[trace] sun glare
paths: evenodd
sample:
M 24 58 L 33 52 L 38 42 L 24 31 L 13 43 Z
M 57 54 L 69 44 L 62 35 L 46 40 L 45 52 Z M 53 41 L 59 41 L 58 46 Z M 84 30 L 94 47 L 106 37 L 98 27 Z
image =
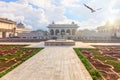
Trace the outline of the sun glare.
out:
M 110 24 L 114 24 L 114 19 L 112 18 L 107 19 L 109 20 Z

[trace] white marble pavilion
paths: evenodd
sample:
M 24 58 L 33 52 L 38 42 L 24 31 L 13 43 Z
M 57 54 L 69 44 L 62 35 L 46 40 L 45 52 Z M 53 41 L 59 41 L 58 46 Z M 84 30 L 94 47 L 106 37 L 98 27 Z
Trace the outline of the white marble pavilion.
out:
M 53 21 L 53 23 L 48 25 L 50 37 L 52 39 L 74 39 L 76 37 L 76 33 L 77 29 L 79 26 L 73 22 L 70 24 L 55 24 Z

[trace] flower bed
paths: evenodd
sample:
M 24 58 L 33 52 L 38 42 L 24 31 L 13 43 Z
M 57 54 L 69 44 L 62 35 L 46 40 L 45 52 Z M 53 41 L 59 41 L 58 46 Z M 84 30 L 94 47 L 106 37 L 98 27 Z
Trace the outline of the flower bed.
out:
M 86 68 L 89 72 L 93 79 L 94 80 L 103 80 L 101 75 L 99 71 L 94 69 L 87 59 L 87 58 L 83 56 L 81 52 L 80 52 L 78 48 L 74 48 L 74 49 L 76 53 L 83 63 Z
M 1 50 L 0 51 L 0 77 L 1 77 L 16 67 L 20 64 L 34 55 L 39 52 L 42 48 L 22 48 L 26 46 L 24 45 L 7 45 L 9 46 L 5 45 L 0 45 Z
M 112 80 L 116 80 L 120 78 L 120 60 L 119 62 L 120 57 L 116 57 L 115 55 L 120 55 L 120 46 L 94 46 L 98 48 L 96 49 L 91 49 L 93 50 L 89 49 L 80 49 L 80 50 L 83 54 L 88 59 L 93 66 L 94 64 L 94 67 L 100 71 L 104 77 L 105 79 Z

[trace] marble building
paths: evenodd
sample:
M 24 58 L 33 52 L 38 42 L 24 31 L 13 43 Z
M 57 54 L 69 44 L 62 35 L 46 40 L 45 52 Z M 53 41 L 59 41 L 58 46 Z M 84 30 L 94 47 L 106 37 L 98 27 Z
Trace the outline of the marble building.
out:
M 51 23 L 53 24 L 50 24 L 47 26 L 49 30 L 49 35 L 50 39 L 72 39 L 76 38 L 76 35 L 77 29 L 79 26 L 73 22 L 70 24 L 57 24 L 54 22 Z

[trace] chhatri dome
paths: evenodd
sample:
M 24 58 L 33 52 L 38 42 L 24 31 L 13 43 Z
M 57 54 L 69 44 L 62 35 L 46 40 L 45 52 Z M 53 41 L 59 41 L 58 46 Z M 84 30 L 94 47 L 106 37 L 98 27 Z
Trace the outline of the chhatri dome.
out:
M 25 28 L 24 24 L 20 22 L 20 23 L 17 24 L 17 28 Z

